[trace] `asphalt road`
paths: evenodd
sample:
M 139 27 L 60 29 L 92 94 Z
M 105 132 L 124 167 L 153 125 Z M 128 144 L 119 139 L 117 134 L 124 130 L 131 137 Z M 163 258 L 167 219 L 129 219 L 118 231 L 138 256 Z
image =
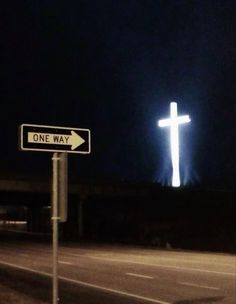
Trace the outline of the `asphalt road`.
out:
M 213 303 L 236 304 L 236 255 L 150 249 L 138 247 L 98 245 L 94 244 L 64 245 L 59 245 L 59 289 L 60 303 L 90 303 L 115 304 L 136 303 L 185 304 Z M 25 294 L 30 293 L 37 304 L 37 299 L 45 303 L 51 303 L 52 248 L 50 244 L 43 244 L 24 242 L 12 243 L 0 242 L 0 283 L 10 286 L 17 291 Z

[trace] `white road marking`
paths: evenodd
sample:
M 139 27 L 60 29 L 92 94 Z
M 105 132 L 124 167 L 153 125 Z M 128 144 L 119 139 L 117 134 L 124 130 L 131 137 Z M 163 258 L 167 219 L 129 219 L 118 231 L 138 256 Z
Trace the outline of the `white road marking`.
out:
M 59 261 L 60 264 L 71 265 L 73 264 L 70 262 L 63 261 Z
M 8 266 L 22 270 L 29 271 L 33 273 L 41 274 L 42 275 L 51 277 L 52 275 L 49 273 L 41 271 L 35 270 L 34 269 L 22 266 L 7 262 L 3 261 L 0 260 L 0 264 Z
M 171 304 L 170 302 L 162 301 L 157 299 L 141 296 L 131 293 L 118 290 L 104 287 L 93 284 L 80 281 L 71 279 L 64 277 L 58 277 L 61 279 L 70 282 L 85 286 L 101 290 L 106 291 L 117 294 L 126 296 L 140 300 L 142 300 L 153 303 L 162 304 Z
M 201 285 L 185 282 L 178 282 L 179 284 L 188 286 L 201 288 L 214 290 L 218 290 L 221 288 L 207 286 L 205 285 Z
M 60 256 L 69 257 L 67 256 L 78 257 L 85 258 L 88 256 L 81 254 L 68 253 L 70 252 L 66 253 L 60 253 Z M 90 259 L 90 256 L 89 257 Z
M 106 261 L 117 262 L 126 263 L 143 265 L 155 267 L 172 269 L 179 270 L 192 271 L 201 272 L 218 274 L 225 275 L 236 276 L 236 273 L 234 272 L 225 272 L 210 270 L 203 269 L 197 268 L 190 268 L 178 266 L 164 265 L 156 263 L 151 263 L 135 261 L 131 260 L 119 259 L 109 258 L 94 256 L 86 256 L 93 259 L 108 260 Z
M 63 276 L 58 276 L 58 278 L 64 281 L 70 282 L 75 284 L 105 291 L 120 295 L 129 297 L 134 298 L 139 300 L 143 300 L 147 302 L 161 304 L 172 304 L 169 302 L 163 301 L 156 299 L 137 295 L 137 294 L 130 293 L 119 290 L 114 289 L 101 286 L 77 280 L 68 278 Z M 6 262 L 0 260 L 0 264 L 15 268 L 22 270 L 28 271 L 34 273 L 49 277 L 52 277 L 52 274 L 47 272 L 41 271 L 18 265 Z
M 162 257 L 158 257 L 159 260 L 164 262 L 167 261 L 171 261 L 179 263 L 180 262 L 188 263 L 193 264 L 198 264 L 215 265 L 213 266 L 217 265 L 228 266 L 232 267 L 232 263 L 227 263 L 219 262 L 212 260 L 207 261 L 200 259 L 195 260 L 191 260 L 191 258 L 186 256 L 185 258 L 174 258 Z M 188 260 L 189 258 L 190 260 Z M 236 263 L 236 260 L 235 261 Z
M 214 261 L 210 260 L 211 261 L 205 261 L 200 259 L 198 260 L 189 260 L 186 258 L 192 258 L 190 257 L 186 257 L 184 260 L 176 258 L 160 257 L 158 257 L 159 261 L 160 262 L 164 261 L 162 262 L 171 261 L 180 263 L 179 262 L 181 261 L 185 263 L 196 264 L 216 265 L 229 266 L 231 267 L 234 266 L 232 263 L 226 263 Z M 67 256 L 72 256 L 86 258 L 86 257 L 91 258 L 97 258 L 97 257 L 98 256 L 91 256 L 91 253 L 80 254 L 65 252 L 61 254 Z M 107 257 L 98 257 L 99 258 L 103 259 L 102 258 L 106 259 L 106 258 Z M 236 264 L 236 260 L 235 258 L 235 262 Z M 142 259 L 142 256 L 138 256 L 141 257 Z M 116 252 L 113 253 L 116 254 Z M 110 259 L 111 258 L 107 258 L 108 259 Z M 99 255 L 99 252 L 98 253 Z M 144 263 L 145 265 L 145 262 Z
M 138 277 L 143 278 L 150 279 L 154 279 L 152 278 L 154 277 L 145 275 L 133 273 L 126 273 L 126 275 Z
M 30 255 L 23 253 L 18 254 L 21 256 L 28 257 Z

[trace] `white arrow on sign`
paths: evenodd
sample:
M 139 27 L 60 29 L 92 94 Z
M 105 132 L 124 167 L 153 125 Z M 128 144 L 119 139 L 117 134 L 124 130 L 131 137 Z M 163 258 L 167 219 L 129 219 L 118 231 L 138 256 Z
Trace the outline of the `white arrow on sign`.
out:
M 71 135 L 67 134 L 56 134 L 46 133 L 32 132 L 28 132 L 28 143 L 35 143 L 48 144 L 67 145 L 71 145 L 71 150 L 74 150 L 79 146 L 85 142 L 85 141 L 82 137 L 72 130 Z

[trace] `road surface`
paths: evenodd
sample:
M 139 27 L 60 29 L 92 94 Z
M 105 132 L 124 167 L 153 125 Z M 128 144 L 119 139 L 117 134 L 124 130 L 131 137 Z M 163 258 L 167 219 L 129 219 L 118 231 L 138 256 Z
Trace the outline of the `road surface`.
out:
M 86 303 L 103 304 L 148 303 L 171 304 L 186 304 L 213 303 L 236 304 L 236 255 L 150 249 L 138 247 L 112 245 L 81 244 L 59 245 L 59 289 L 60 303 Z M 19 293 L 25 294 L 29 293 L 35 299 L 35 303 L 51 303 L 52 248 L 50 244 L 24 242 L 12 243 L 1 241 L 0 246 L 0 283 L 9 287 Z

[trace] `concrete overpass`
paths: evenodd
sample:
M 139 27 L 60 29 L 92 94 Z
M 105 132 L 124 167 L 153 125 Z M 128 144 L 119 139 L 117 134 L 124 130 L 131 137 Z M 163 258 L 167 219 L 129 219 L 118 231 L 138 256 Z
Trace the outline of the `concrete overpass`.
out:
M 134 240 L 137 236 L 145 240 L 154 238 L 161 233 L 161 238 L 177 237 L 176 244 L 190 248 L 195 248 L 200 243 L 205 249 L 222 247 L 227 248 L 236 248 L 235 221 L 234 216 L 236 212 L 235 200 L 236 196 L 235 192 L 189 188 L 174 189 L 167 187 L 162 187 L 158 184 L 152 183 L 137 183 L 102 181 L 78 181 L 69 182 L 68 205 L 68 222 L 60 224 L 60 233 L 67 238 L 78 239 L 84 236 L 90 239 L 105 235 L 109 238 L 115 236 L 117 240 L 123 240 L 130 234 L 130 240 Z M 31 178 L 0 178 L 0 223 L 4 215 L 4 211 L 9 210 L 8 215 L 12 219 L 17 218 L 21 212 L 25 212 L 25 217 L 28 232 L 51 233 L 51 196 L 50 192 L 51 186 L 50 178 L 35 179 Z
M 51 180 L 48 178 L 34 179 L 36 178 L 0 178 L 0 205 L 2 212 L 2 219 L 5 211 L 5 216 L 14 220 L 17 215 L 17 210 L 21 210 L 21 214 L 24 207 L 28 232 L 44 232 L 50 230 L 50 217 L 51 195 Z M 68 184 L 68 219 L 67 223 L 61 225 L 65 231 L 69 234 L 81 237 L 83 236 L 83 230 L 84 206 L 87 200 L 103 198 L 122 198 L 126 199 L 133 198 L 142 198 L 150 196 L 152 192 L 160 188 L 152 184 L 143 184 L 120 182 L 94 182 L 74 181 Z
M 69 194 L 83 195 L 87 195 L 91 196 L 96 195 L 104 195 L 102 196 L 111 195 L 118 196 L 122 195 L 129 196 L 140 196 L 147 195 L 152 189 L 152 191 L 157 188 L 153 184 L 129 183 L 123 182 L 87 182 L 79 181 L 77 182 L 73 182 L 69 184 Z M 21 193 L 50 194 L 51 188 L 51 182 L 49 179 L 45 180 L 26 179 L 16 179 L 12 178 L 10 179 L 6 179 L 0 178 L 0 194 Z M 143 186 L 140 188 L 140 184 Z M 160 188 L 158 184 L 158 188 Z

